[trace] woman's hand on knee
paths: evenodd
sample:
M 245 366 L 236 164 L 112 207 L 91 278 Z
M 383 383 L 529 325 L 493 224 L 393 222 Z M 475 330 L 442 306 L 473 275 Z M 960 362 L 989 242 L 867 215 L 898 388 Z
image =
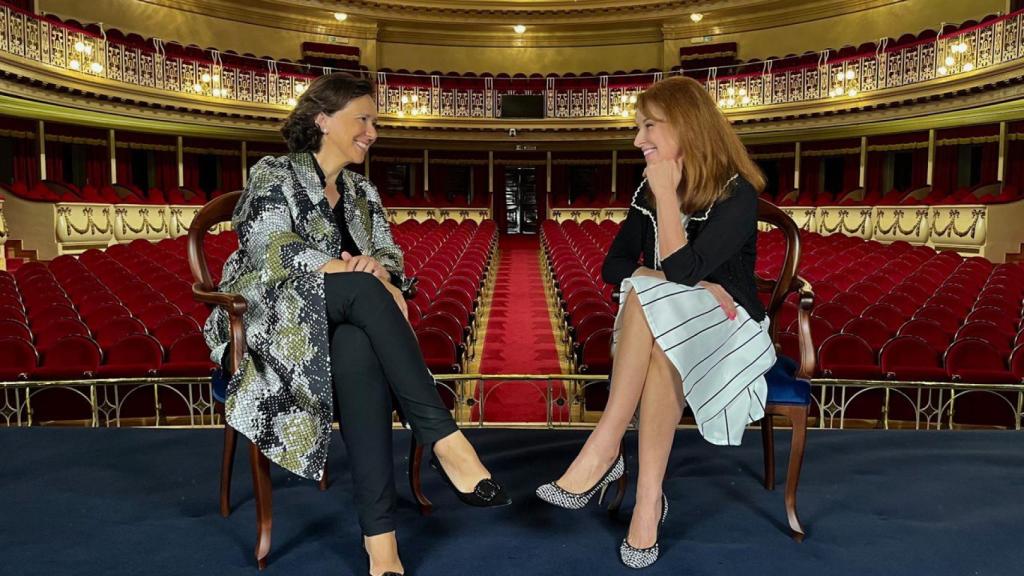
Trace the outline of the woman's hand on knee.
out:
M 384 267 L 374 258 L 366 255 L 353 256 L 346 251 L 342 253 L 342 260 L 349 266 L 349 271 L 356 272 L 364 272 L 372 274 L 382 281 L 390 281 L 390 275 Z
M 704 281 L 700 281 L 697 285 L 708 291 L 718 302 L 730 320 L 734 320 L 737 316 L 737 309 L 733 298 L 721 285 L 714 283 Z

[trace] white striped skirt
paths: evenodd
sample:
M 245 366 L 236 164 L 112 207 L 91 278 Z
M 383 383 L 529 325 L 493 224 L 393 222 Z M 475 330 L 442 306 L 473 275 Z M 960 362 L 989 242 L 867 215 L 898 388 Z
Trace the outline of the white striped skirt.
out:
M 621 304 L 613 335 L 613 355 L 617 343 L 627 296 L 630 290 L 635 290 L 652 334 L 681 377 L 685 401 L 693 411 L 699 432 L 708 442 L 718 445 L 740 445 L 745 426 L 763 417 L 768 386 L 763 375 L 775 364 L 776 356 L 768 331 L 768 319 L 758 322 L 752 319 L 744 308 L 737 306 L 737 317 L 730 321 L 717 300 L 705 288 L 688 286 L 650 277 L 639 276 L 625 279 L 621 286 Z

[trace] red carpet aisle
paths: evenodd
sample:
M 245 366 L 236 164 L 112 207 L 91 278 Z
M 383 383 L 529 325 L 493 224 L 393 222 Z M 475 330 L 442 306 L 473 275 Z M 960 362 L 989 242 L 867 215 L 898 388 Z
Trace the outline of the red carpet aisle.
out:
M 479 370 L 484 374 L 528 374 L 561 373 L 540 270 L 540 248 L 538 236 L 501 236 L 499 247 L 501 252 Z M 477 420 L 481 404 L 488 421 L 520 422 L 546 422 L 545 394 L 546 382 L 528 381 L 492 381 L 478 385 L 472 417 Z M 568 419 L 567 404 L 554 406 L 553 419 L 560 422 Z M 553 388 L 553 398 L 564 397 L 564 388 L 558 381 Z

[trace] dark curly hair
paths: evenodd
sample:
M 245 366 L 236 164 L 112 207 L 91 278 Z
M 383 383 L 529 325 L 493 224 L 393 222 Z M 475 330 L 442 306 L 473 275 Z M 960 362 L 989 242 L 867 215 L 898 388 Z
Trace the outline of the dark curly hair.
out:
M 316 78 L 300 97 L 296 105 L 282 126 L 281 132 L 285 139 L 290 152 L 316 152 L 320 150 L 322 133 L 316 122 L 316 118 L 320 112 L 330 115 L 345 107 L 350 101 L 363 96 L 374 96 L 374 86 L 367 80 L 355 77 L 347 73 L 337 72 Z

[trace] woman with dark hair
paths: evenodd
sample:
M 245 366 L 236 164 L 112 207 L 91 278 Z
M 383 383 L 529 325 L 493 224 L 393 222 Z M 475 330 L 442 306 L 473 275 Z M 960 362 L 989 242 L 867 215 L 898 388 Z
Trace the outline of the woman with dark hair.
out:
M 675 77 L 658 82 L 638 97 L 636 120 L 638 132 L 634 142 L 646 159 L 645 180 L 634 194 L 631 208 L 605 259 L 602 273 L 606 282 L 621 286 L 621 305 L 614 332 L 614 359 L 609 400 L 600 421 L 571 465 L 559 479 L 537 488 L 538 497 L 558 506 L 577 510 L 624 473 L 620 442 L 633 416 L 638 414 L 639 458 L 636 502 L 628 533 L 619 546 L 621 562 L 634 569 L 649 566 L 659 558 L 659 530 L 668 513 L 668 501 L 661 489 L 674 436 L 685 404 L 691 405 L 700 435 L 715 445 L 739 445 L 745 426 L 763 417 L 767 386 L 764 375 L 776 361 L 764 308 L 758 298 L 755 274 L 758 193 L 764 186 L 764 178 L 705 88 L 690 78 Z
M 391 398 L 393 392 L 419 443 L 433 446 L 432 464 L 464 503 L 484 507 L 507 505 L 511 500 L 490 475 L 440 399 L 408 321 L 403 291 L 409 287 L 400 248 L 395 244 L 376 188 L 364 177 L 344 168 L 362 162 L 377 137 L 377 115 L 371 83 L 337 72 L 314 80 L 303 94 L 282 129 L 291 154 L 280 157 L 264 157 L 251 169 L 248 184 L 232 217 L 240 247 L 225 263 L 220 290 L 242 294 L 249 304 L 245 316 L 247 352 L 227 388 L 226 417 L 229 424 L 253 441 L 269 459 L 300 476 L 319 480 L 325 467 L 332 418 L 337 415 L 351 464 L 356 503 L 371 575 L 402 573 L 393 518 L 396 496 L 393 476 Z M 208 319 L 205 331 L 214 358 L 223 358 L 228 342 L 227 316 L 219 310 Z

